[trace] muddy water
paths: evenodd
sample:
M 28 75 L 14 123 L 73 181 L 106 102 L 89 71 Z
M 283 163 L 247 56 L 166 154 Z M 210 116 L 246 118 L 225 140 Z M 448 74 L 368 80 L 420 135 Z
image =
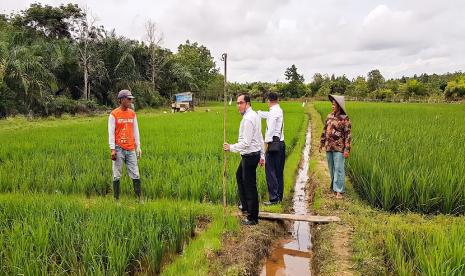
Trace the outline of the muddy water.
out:
M 280 241 L 279 246 L 274 249 L 271 255 L 267 260 L 265 265 L 262 269 L 261 276 L 288 275 L 310 275 L 311 248 L 310 223 L 295 221 L 291 227 L 292 238 Z M 307 214 L 307 206 L 305 186 L 308 180 L 309 156 L 311 145 L 311 127 L 309 122 L 307 130 L 305 145 L 302 155 L 301 166 L 299 169 L 294 189 L 293 204 L 293 213 L 302 215 Z

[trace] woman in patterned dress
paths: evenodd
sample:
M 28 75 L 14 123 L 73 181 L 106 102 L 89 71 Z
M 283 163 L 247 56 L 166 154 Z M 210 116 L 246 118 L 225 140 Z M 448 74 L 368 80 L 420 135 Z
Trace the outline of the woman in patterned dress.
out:
M 320 153 L 323 148 L 326 152 L 326 153 L 331 179 L 330 189 L 336 193 L 336 198 L 341 198 L 345 190 L 345 172 L 344 163 L 345 159 L 349 157 L 351 146 L 351 123 L 346 111 L 344 97 L 335 95 L 328 95 L 329 98 L 332 103 L 332 111 L 326 118 L 320 142 Z

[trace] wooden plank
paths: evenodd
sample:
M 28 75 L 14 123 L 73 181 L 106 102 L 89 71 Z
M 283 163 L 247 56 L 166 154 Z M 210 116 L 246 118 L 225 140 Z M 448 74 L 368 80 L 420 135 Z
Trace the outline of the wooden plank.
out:
M 334 216 L 323 216 L 307 215 L 285 214 L 276 213 L 260 212 L 258 216 L 258 217 L 262 219 L 277 220 L 285 220 L 300 221 L 304 221 L 316 223 L 322 223 L 339 222 L 341 218 Z

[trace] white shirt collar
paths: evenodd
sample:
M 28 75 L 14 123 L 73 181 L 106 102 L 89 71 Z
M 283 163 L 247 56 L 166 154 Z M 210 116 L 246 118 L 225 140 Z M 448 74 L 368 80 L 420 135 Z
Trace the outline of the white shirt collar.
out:
M 244 116 L 250 111 L 252 110 L 252 107 L 251 107 L 247 108 L 247 109 L 243 115 Z
M 275 109 L 279 107 L 279 104 L 276 104 L 272 106 L 271 105 L 270 110 Z

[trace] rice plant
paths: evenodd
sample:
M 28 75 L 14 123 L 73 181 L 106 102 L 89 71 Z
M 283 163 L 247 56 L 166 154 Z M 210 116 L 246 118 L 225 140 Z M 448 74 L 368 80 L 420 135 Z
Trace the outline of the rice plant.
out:
M 107 139 L 107 115 L 98 117 L 61 120 L 43 120 L 38 122 L 15 124 L 2 123 L 0 129 L 0 139 L 5 146 L 0 147 L 0 192 L 29 192 L 71 194 L 104 195 L 111 193 L 111 163 Z M 210 112 L 201 111 L 188 113 L 165 114 L 161 113 L 138 113 L 140 127 L 143 155 L 140 161 L 140 169 L 144 195 L 149 198 L 172 198 L 193 200 L 199 202 L 211 201 L 220 202 L 222 198 L 222 172 L 223 116 L 221 107 L 212 107 Z M 291 152 L 297 140 L 297 135 L 303 126 L 305 115 L 300 103 L 281 103 L 285 113 L 285 124 L 287 152 Z M 228 154 L 228 198 L 230 202 L 236 200 L 235 172 L 240 158 L 238 154 Z M 228 142 L 236 143 L 239 124 L 241 117 L 233 105 L 228 109 Z M 258 189 L 261 197 L 267 197 L 264 169 L 258 172 Z M 132 195 L 132 185 L 126 176 L 122 180 L 122 194 Z M 263 104 L 253 103 L 253 109 L 267 110 L 267 106 Z
M 205 215 L 205 207 L 185 202 L 173 202 L 167 201 L 153 202 L 142 205 L 127 203 L 118 205 L 107 199 L 92 199 L 86 200 L 75 197 L 48 195 L 25 195 L 12 194 L 0 196 L 0 262 L 2 274 L 11 275 L 55 275 L 60 274 L 95 275 L 122 275 L 126 273 L 143 273 L 154 274 L 159 273 L 163 262 L 169 260 L 173 255 L 182 251 L 186 242 L 192 237 L 195 226 L 195 219 L 200 215 Z
M 453 221 L 449 220 L 447 223 L 443 224 L 431 222 L 413 226 L 408 224 L 397 224 L 394 228 L 387 232 L 386 245 L 386 250 L 389 264 L 396 275 L 465 275 L 465 243 L 464 222 L 459 220 Z

